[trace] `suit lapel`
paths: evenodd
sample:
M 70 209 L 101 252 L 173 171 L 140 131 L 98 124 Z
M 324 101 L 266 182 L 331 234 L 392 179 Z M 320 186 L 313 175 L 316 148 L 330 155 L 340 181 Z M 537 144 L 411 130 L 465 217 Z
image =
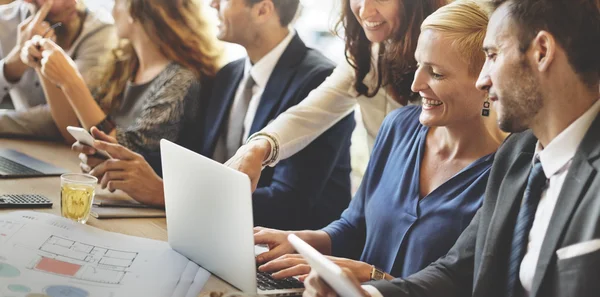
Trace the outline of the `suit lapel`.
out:
M 259 105 L 250 130 L 249 134 L 253 134 L 267 125 L 269 120 L 274 118 L 276 110 L 283 100 L 287 90 L 296 72 L 293 68 L 304 59 L 307 48 L 297 34 L 296 34 L 280 58 L 271 74 L 261 97 Z
M 537 296 L 539 290 L 543 280 L 554 257 L 559 244 L 577 207 L 587 192 L 590 182 L 596 175 L 598 169 L 593 166 L 593 161 L 600 156 L 600 138 L 597 137 L 600 132 L 600 114 L 599 114 L 586 134 L 574 158 L 560 193 L 542 245 L 532 285 L 531 296 Z
M 207 156 L 212 157 L 216 144 L 221 133 L 225 127 L 226 121 L 228 118 L 230 108 L 234 100 L 237 88 L 243 76 L 244 66 L 244 60 L 241 60 L 232 62 L 230 73 L 225 73 L 217 76 L 218 81 L 214 88 L 205 121 L 205 127 L 208 131 L 207 136 L 203 144 L 202 154 Z
M 516 218 L 522 199 L 528 176 L 530 171 L 533 153 L 529 152 L 522 152 L 515 160 L 506 174 L 499 191 L 496 203 L 496 207 L 486 237 L 484 247 L 482 252 L 484 261 L 480 266 L 481 271 L 477 274 L 477 278 L 474 283 L 476 285 L 480 283 L 485 284 L 490 282 L 481 282 L 479 278 L 488 277 L 497 278 L 498 265 L 508 259 L 498 259 L 502 257 L 509 255 L 501 249 L 510 248 L 510 237 L 513 229 L 516 222 Z M 483 289 L 485 292 L 485 288 L 479 288 L 478 290 Z M 492 261 L 495 263 L 486 263 Z

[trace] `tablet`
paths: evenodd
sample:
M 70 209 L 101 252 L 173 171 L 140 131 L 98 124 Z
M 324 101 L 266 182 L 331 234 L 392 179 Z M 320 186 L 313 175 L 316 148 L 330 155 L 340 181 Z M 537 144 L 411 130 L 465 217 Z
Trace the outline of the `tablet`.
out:
M 315 270 L 322 279 L 333 289 L 337 292 L 339 296 L 348 297 L 362 297 L 363 295 L 350 279 L 343 275 L 342 269 L 319 252 L 294 234 L 289 234 L 288 240 L 296 250 L 300 254 L 304 257 L 313 270 Z

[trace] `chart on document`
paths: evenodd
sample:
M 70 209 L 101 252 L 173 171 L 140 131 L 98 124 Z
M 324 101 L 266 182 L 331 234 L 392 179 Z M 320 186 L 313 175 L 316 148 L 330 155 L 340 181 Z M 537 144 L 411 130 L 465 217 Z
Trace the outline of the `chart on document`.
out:
M 82 225 L 52 215 L 30 212 L 19 212 L 0 216 L 0 297 L 91 297 L 148 296 L 197 296 L 210 274 L 171 249 L 167 243 L 108 232 Z

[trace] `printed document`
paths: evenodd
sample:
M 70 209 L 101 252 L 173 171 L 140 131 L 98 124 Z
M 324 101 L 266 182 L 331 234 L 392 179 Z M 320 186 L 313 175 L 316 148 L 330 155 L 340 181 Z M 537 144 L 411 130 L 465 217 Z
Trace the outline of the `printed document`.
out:
M 55 215 L 28 211 L 21 211 L 0 215 L 0 296 L 94 297 L 130 297 L 134 296 L 179 297 L 197 297 L 210 275 L 210 273 L 170 248 L 167 242 L 153 240 L 104 231 L 90 226 L 83 225 Z

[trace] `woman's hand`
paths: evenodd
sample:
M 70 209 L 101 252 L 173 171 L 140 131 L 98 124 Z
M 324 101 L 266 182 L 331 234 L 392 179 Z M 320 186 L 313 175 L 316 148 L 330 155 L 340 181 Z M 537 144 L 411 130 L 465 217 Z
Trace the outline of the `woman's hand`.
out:
M 254 227 L 254 240 L 256 245 L 261 244 L 268 245 L 269 251 L 258 255 L 256 258 L 257 263 L 260 264 L 270 261 L 286 254 L 294 253 L 295 249 L 292 246 L 287 239 L 287 237 L 291 232 L 265 228 L 259 227 Z
M 43 38 L 39 35 L 35 35 L 29 40 L 25 42 L 21 48 L 20 56 L 21 62 L 29 67 L 33 68 L 37 70 L 42 66 L 40 62 L 42 58 L 41 50 L 39 42 Z
M 41 54 L 42 57 L 41 62 L 41 68 L 40 68 L 42 75 L 62 89 L 69 83 L 82 78 L 78 71 L 75 63 L 63 50 L 63 49 L 51 40 L 46 38 L 38 41 L 42 51 Z
M 97 151 L 94 147 L 86 145 L 78 141 L 72 145 L 72 150 L 79 153 L 80 165 L 81 172 L 88 173 L 91 171 L 97 166 L 107 160 L 106 158 L 98 155 Z M 113 137 L 106 134 L 95 127 L 92 127 L 90 132 L 95 139 L 110 143 L 117 144 L 117 140 Z
M 111 192 L 118 190 L 125 192 L 135 200 L 144 204 L 156 206 L 164 206 L 164 196 L 163 181 L 145 159 L 140 155 L 119 144 L 96 140 L 93 147 L 98 150 L 104 150 L 113 157 L 103 162 L 90 171 L 90 174 L 98 178 L 103 189 L 107 188 Z
M 224 164 L 232 168 L 248 175 L 251 181 L 252 189 L 254 193 L 261 175 L 263 161 L 267 158 L 271 150 L 269 142 L 263 139 L 257 139 L 259 140 L 254 140 L 246 144 L 239 148 L 234 156 Z
M 45 34 L 50 27 L 50 24 L 47 22 L 45 20 L 53 5 L 53 0 L 47 0 L 34 15 L 29 17 L 19 24 L 17 34 L 17 39 L 16 46 L 22 48 L 23 48 L 26 42 L 30 40 L 37 35 L 41 35 Z M 54 32 L 55 31 L 51 30 L 46 37 L 54 36 Z
M 340 295 L 336 292 L 319 277 L 317 273 L 313 271 L 309 275 L 304 282 L 305 287 L 305 291 L 303 293 L 303 297 L 334 297 Z M 357 290 L 361 292 L 363 297 L 370 297 L 371 295 L 361 287 L 360 283 L 356 277 L 352 273 L 349 269 L 343 267 L 343 275 L 349 279 L 353 284 Z
M 279 279 L 298 276 L 302 282 L 312 270 L 306 261 L 301 255 L 295 254 L 287 254 L 258 267 L 259 271 L 268 272 L 276 272 L 271 275 L 276 279 Z M 369 281 L 372 269 L 372 265 L 366 263 L 345 258 L 341 258 L 329 256 L 325 256 L 330 260 L 342 268 L 346 268 L 361 282 Z

